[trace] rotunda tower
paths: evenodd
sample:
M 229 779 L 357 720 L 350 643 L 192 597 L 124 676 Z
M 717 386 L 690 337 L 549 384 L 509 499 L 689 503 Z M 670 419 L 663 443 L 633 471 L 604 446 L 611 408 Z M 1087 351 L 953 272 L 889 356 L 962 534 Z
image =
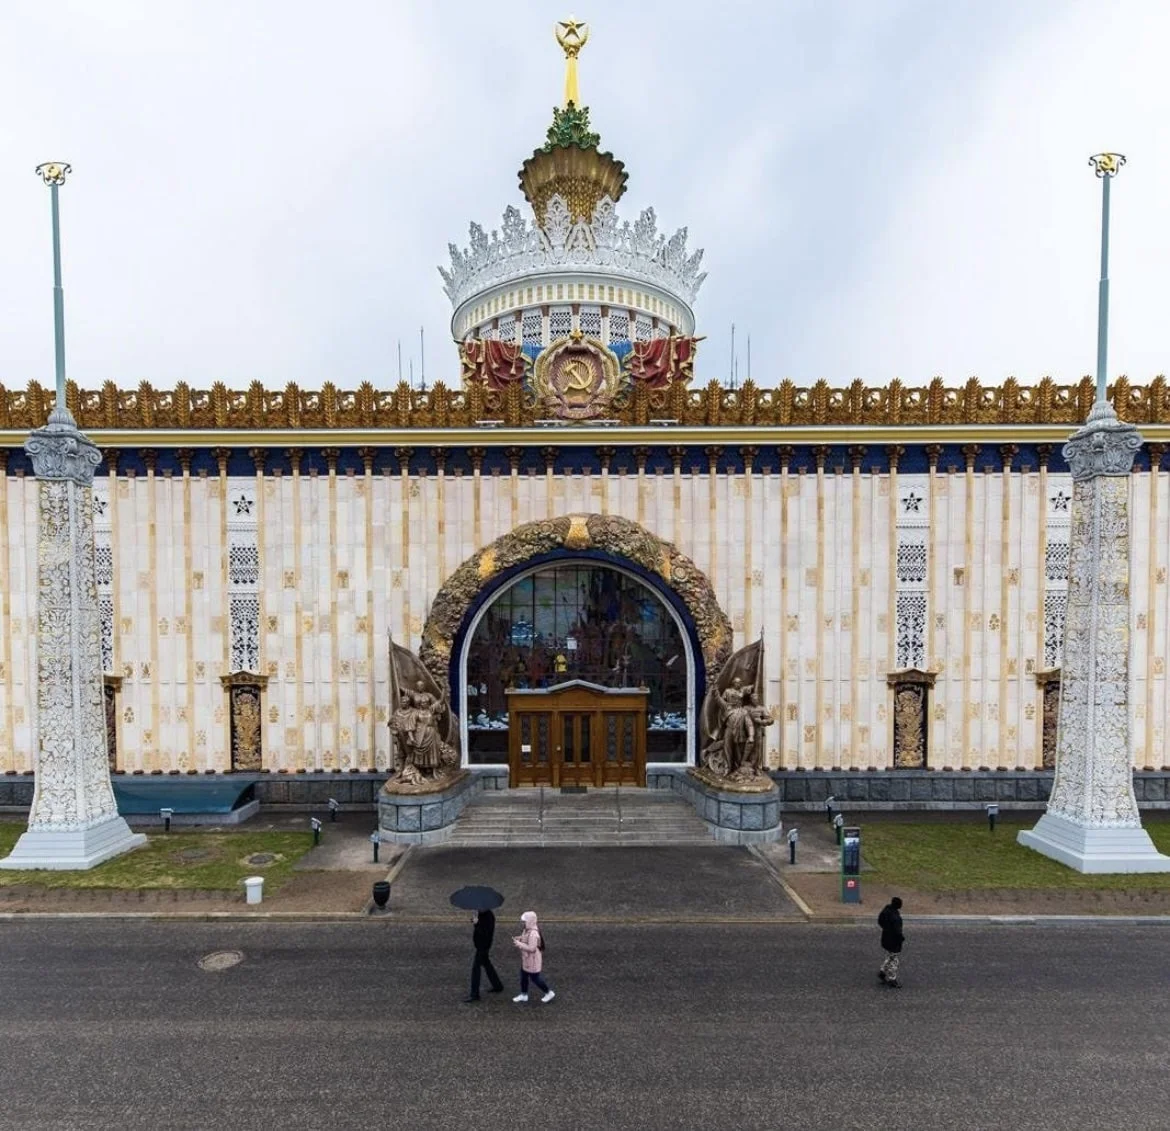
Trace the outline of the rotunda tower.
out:
M 643 380 L 658 389 L 691 377 L 695 347 L 693 301 L 706 275 L 700 269 L 703 251 L 688 251 L 685 227 L 668 239 L 659 232 L 653 208 L 645 209 L 634 223 L 619 220 L 615 205 L 625 192 L 628 175 L 622 162 L 600 148 L 600 136 L 591 129 L 589 107 L 579 104 L 577 58 L 589 35 L 588 25 L 570 19 L 556 25 L 556 38 L 566 57 L 565 99 L 555 110 L 545 141 L 521 166 L 518 183 L 533 214 L 530 220 L 514 205 L 505 210 L 500 229 L 487 233 L 477 222 L 470 225 L 470 245 L 462 250 L 450 244 L 450 267 L 439 269 L 453 306 L 452 335 L 460 345 L 464 380 L 481 381 L 494 390 L 517 381 L 556 418 L 596 418 L 632 381 Z

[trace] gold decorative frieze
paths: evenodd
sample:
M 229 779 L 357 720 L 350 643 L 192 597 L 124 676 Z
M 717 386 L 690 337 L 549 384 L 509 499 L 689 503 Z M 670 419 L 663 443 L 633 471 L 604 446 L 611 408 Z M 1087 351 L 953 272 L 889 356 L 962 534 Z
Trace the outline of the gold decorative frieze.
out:
M 66 402 L 83 430 L 148 430 L 423 429 L 471 427 L 490 416 L 510 427 L 530 426 L 545 411 L 520 396 L 500 398 L 488 413 L 481 384 L 457 390 L 440 381 L 426 391 L 413 389 L 405 381 L 390 389 L 377 389 L 368 381 L 347 392 L 328 382 L 317 392 L 290 384 L 282 389 L 267 389 L 258 381 L 245 390 L 233 390 L 218 382 L 208 390 L 194 390 L 184 383 L 161 391 L 145 381 L 134 389 L 121 389 L 109 381 L 100 389 L 81 390 L 69 381 Z M 635 397 L 612 413 L 625 425 L 646 424 L 651 415 L 668 417 L 685 426 L 784 426 L 1045 425 L 1076 425 L 1086 418 L 1094 399 L 1094 381 L 1087 376 L 1075 385 L 1060 385 L 1047 378 L 1035 385 L 1022 385 L 1012 379 L 990 387 L 973 378 L 960 387 L 949 387 L 938 377 L 926 386 L 908 386 L 897 380 L 883 386 L 867 386 L 861 380 L 839 388 L 822 381 L 805 388 L 786 380 L 774 388 L 762 388 L 750 379 L 731 389 L 714 380 L 696 388 L 677 381 L 660 405 Z M 1109 398 L 1120 419 L 1137 424 L 1170 424 L 1170 386 L 1159 375 L 1146 385 L 1136 385 L 1120 376 L 1109 389 Z M 0 430 L 26 431 L 43 426 L 53 405 L 53 390 L 33 381 L 20 391 L 0 386 Z

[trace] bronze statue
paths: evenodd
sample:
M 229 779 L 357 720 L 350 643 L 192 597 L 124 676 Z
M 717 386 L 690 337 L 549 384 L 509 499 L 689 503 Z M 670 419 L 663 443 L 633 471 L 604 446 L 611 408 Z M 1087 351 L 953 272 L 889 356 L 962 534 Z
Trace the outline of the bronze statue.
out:
M 397 787 L 439 786 L 457 771 L 460 765 L 458 720 L 451 710 L 447 688 L 439 686 L 413 654 L 391 642 L 391 698 L 398 703 L 388 723 L 393 741 L 393 775 L 386 787 L 393 790 Z
M 701 756 L 702 768 L 715 785 L 724 782 L 732 786 L 762 788 L 772 786 L 765 769 L 764 729 L 775 721 L 762 702 L 763 670 L 763 647 L 760 641 L 745 647 L 731 657 L 713 686 L 708 688 L 700 719 Z

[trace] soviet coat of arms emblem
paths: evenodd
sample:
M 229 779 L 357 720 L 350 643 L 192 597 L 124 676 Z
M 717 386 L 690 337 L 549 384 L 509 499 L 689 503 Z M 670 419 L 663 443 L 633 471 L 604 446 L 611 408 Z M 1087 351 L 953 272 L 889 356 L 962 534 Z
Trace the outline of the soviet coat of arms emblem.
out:
M 557 418 L 582 420 L 601 416 L 616 407 L 625 383 L 619 360 L 614 353 L 603 345 L 576 332 L 571 336 L 554 343 L 536 359 L 532 376 L 532 389 L 539 408 Z

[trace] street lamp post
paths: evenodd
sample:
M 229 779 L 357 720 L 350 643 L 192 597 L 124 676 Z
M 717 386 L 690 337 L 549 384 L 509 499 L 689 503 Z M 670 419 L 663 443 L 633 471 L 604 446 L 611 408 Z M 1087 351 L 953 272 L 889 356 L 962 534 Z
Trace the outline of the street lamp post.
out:
M 1073 479 L 1068 593 L 1064 631 L 1055 777 L 1045 813 L 1032 829 L 1019 832 L 1018 842 L 1084 873 L 1170 872 L 1170 858 L 1159 854 L 1142 825 L 1133 785 L 1129 702 L 1131 689 L 1129 576 L 1130 572 L 1129 493 L 1133 462 L 1143 441 L 1135 426 L 1121 420 L 1107 398 L 1108 259 L 1111 182 L 1126 160 L 1120 154 L 1100 153 L 1089 159 L 1102 184 L 1101 268 L 1099 285 L 1096 397 L 1086 422 L 1061 449 Z
M 50 189 L 52 233 L 55 366 L 55 380 L 56 396 L 55 405 L 49 417 L 49 423 L 74 427 L 75 422 L 66 405 L 66 387 L 64 337 L 64 311 L 61 258 L 59 199 L 59 189 L 73 169 L 66 162 L 48 162 L 37 166 L 36 172 Z
M 61 274 L 59 191 L 71 169 L 65 162 L 49 162 L 36 167 L 51 193 L 54 282 L 54 314 L 56 401 L 45 426 L 32 431 L 25 444 L 37 481 L 38 529 L 37 588 L 37 712 L 33 757 L 35 781 L 27 828 L 8 856 L 0 860 L 0 869 L 86 869 L 145 842 L 145 836 L 133 833 L 118 812 L 109 774 L 93 534 L 93 478 L 101 456 L 96 446 L 80 432 L 66 404 L 63 293 Z
M 1095 413 L 1098 407 L 1107 402 L 1107 357 L 1109 290 L 1108 258 L 1109 252 L 1110 188 L 1113 179 L 1126 163 L 1126 156 L 1110 153 L 1100 153 L 1088 159 L 1102 183 L 1101 261 L 1098 302 L 1098 330 Z

